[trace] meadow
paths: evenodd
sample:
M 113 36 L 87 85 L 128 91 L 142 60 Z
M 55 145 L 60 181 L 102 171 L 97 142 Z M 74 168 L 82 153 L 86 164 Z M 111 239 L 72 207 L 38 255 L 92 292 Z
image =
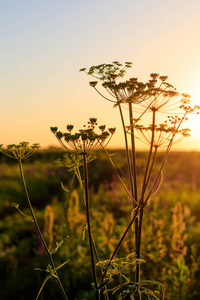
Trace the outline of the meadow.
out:
M 172 151 L 165 164 L 161 186 L 145 208 L 145 214 L 143 222 L 141 249 L 141 257 L 144 261 L 141 265 L 141 276 L 143 280 L 159 280 L 165 287 L 165 299 L 174 300 L 200 299 L 200 257 L 200 152 L 176 152 Z M 40 240 L 36 234 L 26 202 L 18 168 L 16 161 L 0 154 L 0 275 L 1 279 L 0 299 L 30 300 L 35 299 L 43 281 L 46 276 L 45 272 L 40 272 L 35 268 L 46 269 L 48 259 Z M 114 250 L 117 242 L 132 218 L 132 201 L 123 188 L 104 151 L 99 151 L 96 159 L 88 163 L 90 200 L 92 209 L 91 214 L 91 226 L 100 261 L 108 259 Z M 68 193 L 66 192 L 72 181 L 72 172 L 68 172 L 64 166 L 60 166 L 54 162 L 64 154 L 58 147 L 46 150 L 39 150 L 32 156 L 24 161 L 24 172 L 29 193 L 40 228 L 49 247 L 51 248 Z M 57 266 L 68 260 L 67 264 L 58 272 L 69 299 L 94 299 L 94 293 L 91 287 L 92 275 L 84 204 L 82 194 L 78 183 L 75 179 L 64 213 L 64 220 L 60 231 L 58 240 L 66 239 L 55 255 L 55 262 Z M 124 150 L 108 150 L 123 181 L 128 185 L 126 156 Z M 134 227 L 126 237 L 117 255 L 120 259 L 135 252 Z M 43 289 L 39 299 L 62 299 L 57 291 L 57 287 L 51 277 Z M 147 152 L 137 152 L 137 166 L 138 182 L 143 171 Z M 116 299 L 111 290 L 109 299 Z M 133 277 L 133 271 L 129 270 L 129 277 Z M 162 151 L 158 156 L 158 162 L 162 157 Z M 112 289 L 112 281 L 108 287 Z

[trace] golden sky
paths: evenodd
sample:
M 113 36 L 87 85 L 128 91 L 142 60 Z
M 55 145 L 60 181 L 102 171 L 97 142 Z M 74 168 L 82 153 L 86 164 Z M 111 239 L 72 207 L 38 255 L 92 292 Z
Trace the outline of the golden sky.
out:
M 178 91 L 191 94 L 193 103 L 200 105 L 200 92 L 199 88 L 200 72 L 200 0 L 170 0 L 166 1 L 158 0 L 122 0 L 103 0 L 99 1 L 91 0 L 61 0 L 57 1 L 51 0 L 34 1 L 20 0 L 0 1 L 0 36 L 1 40 L 0 55 L 1 60 L 0 69 L 0 98 L 1 104 L 0 123 L 1 129 L 0 144 L 17 143 L 21 141 L 38 142 L 44 147 L 51 145 L 58 145 L 53 134 L 49 131 L 49 126 L 57 126 L 64 132 L 67 124 L 74 124 L 76 128 L 82 127 L 90 117 L 97 117 L 99 125 L 106 124 L 110 127 L 117 127 L 117 131 L 110 145 L 114 147 L 123 147 L 123 138 L 118 110 L 113 108 L 111 103 L 104 101 L 89 85 L 90 77 L 78 71 L 81 68 L 117 60 L 122 63 L 129 61 L 133 62 L 133 68 L 127 71 L 127 77 L 137 77 L 141 80 L 147 80 L 150 73 L 155 72 L 161 75 L 168 75 L 168 81 L 176 87 Z M 184 150 L 200 150 L 200 117 L 192 116 L 187 125 L 193 130 L 193 134 L 174 148 Z

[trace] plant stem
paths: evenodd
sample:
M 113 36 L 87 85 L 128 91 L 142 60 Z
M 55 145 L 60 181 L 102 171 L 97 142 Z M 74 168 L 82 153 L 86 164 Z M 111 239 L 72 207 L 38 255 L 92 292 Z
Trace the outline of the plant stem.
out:
M 124 295 L 122 287 L 123 287 L 122 284 L 123 284 L 121 275 L 118 275 L 119 283 L 121 287 L 122 293 L 122 298 L 121 299 L 123 300 L 124 299 Z
M 141 202 L 141 209 L 139 217 L 138 236 L 138 238 L 136 248 L 136 255 L 138 259 L 139 259 L 141 255 L 140 250 L 141 252 L 141 241 L 142 225 L 143 219 L 144 201 L 144 197 L 145 191 L 147 187 L 148 181 L 150 177 L 150 173 L 148 177 L 149 170 L 152 170 L 152 165 L 150 169 L 150 165 L 152 154 L 154 142 L 155 129 L 154 131 L 155 125 L 155 110 L 153 110 L 152 125 L 152 134 L 150 148 L 146 166 L 145 175 L 144 175 L 142 191 Z M 140 279 L 140 265 L 137 265 L 136 268 L 136 277 L 135 279 L 137 283 Z
M 74 172 L 71 184 L 68 192 L 67 197 L 62 213 L 59 223 L 54 239 L 53 244 L 52 242 L 51 250 L 53 250 L 54 246 L 55 246 L 58 235 L 60 228 L 61 225 L 63 220 L 64 214 L 66 210 L 69 199 L 72 189 L 75 177 L 75 172 Z
M 84 151 L 83 155 L 83 159 L 84 175 L 85 193 L 86 210 L 86 214 L 88 230 L 89 241 L 90 249 L 91 260 L 92 264 L 93 276 L 96 293 L 96 300 L 99 300 L 100 295 L 99 294 L 97 282 L 96 271 L 94 259 L 93 242 L 91 228 L 90 218 L 89 203 L 89 194 L 88 179 L 87 160 L 86 154 Z
M 131 227 L 133 223 L 134 223 L 137 216 L 140 211 L 140 202 L 135 210 L 134 215 L 126 229 L 124 233 L 120 239 L 113 253 L 110 258 L 110 262 L 108 263 L 107 268 L 104 272 L 104 273 L 101 279 L 101 283 L 103 281 L 106 275 L 111 262 L 114 258 L 118 251 L 123 241 Z
M 133 118 L 132 105 L 133 104 L 129 103 L 129 117 L 131 137 L 131 145 L 132 161 L 133 179 L 134 187 L 134 191 L 133 196 L 137 203 L 137 176 L 136 161 L 136 157 L 135 140 L 134 135 Z M 134 206 L 135 208 L 135 205 Z
M 134 199 L 134 194 L 133 181 L 133 177 L 131 165 L 129 153 L 128 144 L 127 134 L 126 132 L 124 119 L 122 111 L 120 104 L 119 106 L 120 116 L 121 118 L 123 130 L 124 134 L 125 146 L 127 161 L 128 167 L 129 176 L 131 189 L 131 193 Z
M 76 175 L 82 192 L 83 199 L 85 207 L 86 207 L 85 193 L 83 185 L 83 183 L 80 172 L 78 166 L 75 172 Z M 94 242 L 93 235 L 92 238 L 93 249 L 97 262 L 99 262 L 99 258 L 95 243 Z M 109 300 L 107 289 L 106 285 L 104 288 L 104 299 Z M 99 266 L 100 272 L 101 277 L 103 274 L 102 268 L 100 267 Z
M 21 159 L 18 159 L 19 166 L 21 178 L 25 194 L 28 204 L 35 227 L 38 235 L 42 243 L 49 258 L 52 268 L 55 269 L 55 267 L 53 259 L 51 254 L 48 248 L 41 232 L 35 215 L 33 210 L 32 206 L 28 193 L 27 189 L 24 175 L 23 170 Z M 55 274 L 57 276 L 55 279 L 58 284 L 59 287 L 63 297 L 63 299 L 68 300 L 67 296 L 60 280 L 56 271 Z
M 137 203 L 137 177 L 136 162 L 136 158 L 135 139 L 134 135 L 133 118 L 132 105 L 133 104 L 129 103 L 129 119 L 130 125 L 131 143 L 132 162 L 133 175 L 134 185 L 134 197 Z M 139 238 L 138 234 L 139 226 L 138 216 L 136 216 L 135 223 L 135 242 L 136 254 L 137 252 L 138 238 Z M 139 269 L 139 264 L 138 266 L 137 264 L 135 273 L 136 281 L 136 282 L 140 280 L 138 279 Z M 134 209 L 136 207 L 135 203 L 134 205 Z

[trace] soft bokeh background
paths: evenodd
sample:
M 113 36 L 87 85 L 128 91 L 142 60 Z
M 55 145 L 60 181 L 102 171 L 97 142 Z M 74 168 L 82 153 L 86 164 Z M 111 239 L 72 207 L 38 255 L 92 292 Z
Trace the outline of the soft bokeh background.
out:
M 0 143 L 7 144 L 23 141 L 38 142 L 44 147 L 58 144 L 49 129 L 50 126 L 58 126 L 60 130 L 64 130 L 67 123 L 75 124 L 77 128 L 87 122 L 89 117 L 97 117 L 100 124 L 106 124 L 112 127 L 116 126 L 118 129 L 110 145 L 114 147 L 121 147 L 123 142 L 119 116 L 117 109 L 113 109 L 111 104 L 105 101 L 89 87 L 90 77 L 78 71 L 81 68 L 117 60 L 122 63 L 129 61 L 133 61 L 133 68 L 128 71 L 128 76 L 146 80 L 151 72 L 157 72 L 162 75 L 168 75 L 170 81 L 179 91 L 191 94 L 193 102 L 200 105 L 200 93 L 199 89 L 200 73 L 200 0 L 170 0 L 166 1 L 154 0 L 123 0 L 96 1 L 92 0 L 41 0 L 28 1 L 24 0 L 0 1 L 0 37 L 1 41 L 0 54 L 0 92 L 1 109 L 0 116 Z M 186 126 L 192 128 L 193 132 L 192 136 L 177 146 L 180 150 L 191 150 L 200 149 L 200 118 L 193 116 Z

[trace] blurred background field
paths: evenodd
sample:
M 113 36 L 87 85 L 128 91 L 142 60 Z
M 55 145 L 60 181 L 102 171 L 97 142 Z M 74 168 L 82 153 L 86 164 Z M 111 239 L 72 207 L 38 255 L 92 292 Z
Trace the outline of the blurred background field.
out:
M 187 299 L 200 299 L 200 257 L 200 152 L 172 152 L 165 165 L 162 184 L 159 190 L 146 208 L 142 241 L 142 258 L 147 262 L 142 265 L 142 279 L 155 280 L 161 281 L 166 286 L 166 299 L 182 300 Z M 30 217 L 21 183 L 17 162 L 1 155 L 0 160 L 0 278 L 1 282 L 0 299 L 30 300 L 35 299 L 46 274 L 35 270 L 35 268 L 47 269 L 48 259 L 36 234 Z M 108 259 L 115 247 L 118 239 L 124 231 L 131 218 L 132 204 L 120 183 L 105 153 L 100 151 L 96 160 L 89 163 L 91 209 L 93 234 L 99 254 L 100 260 Z M 45 150 L 40 150 L 32 157 L 24 161 L 24 169 L 29 193 L 40 227 L 50 248 L 57 228 L 64 204 L 67 198 L 67 192 L 61 187 L 69 188 L 72 177 L 72 172 L 68 172 L 66 168 L 55 165 L 55 161 L 65 153 L 56 148 Z M 65 288 L 70 299 L 93 299 L 91 286 L 92 275 L 87 235 L 85 228 L 85 217 L 83 200 L 76 180 L 68 203 L 62 228 L 58 239 L 68 238 L 55 254 L 55 264 L 58 265 L 69 259 L 69 263 L 62 268 L 59 274 Z M 123 180 L 128 183 L 125 154 L 124 150 L 109 150 Z M 50 280 L 45 286 L 40 299 L 59 299 L 59 294 L 55 283 Z M 117 255 L 121 257 L 134 252 L 134 235 L 131 230 Z M 138 176 L 142 173 L 147 152 L 137 152 L 138 163 Z M 24 216 L 18 211 L 13 203 L 18 204 Z

